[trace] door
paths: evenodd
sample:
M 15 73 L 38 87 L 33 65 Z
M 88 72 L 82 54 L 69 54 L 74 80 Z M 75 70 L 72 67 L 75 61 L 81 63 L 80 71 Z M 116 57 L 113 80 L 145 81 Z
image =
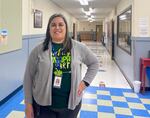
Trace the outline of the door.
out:
M 75 39 L 75 29 L 76 31 L 75 27 L 75 23 L 73 23 L 73 34 L 72 38 Z
M 103 32 L 102 25 L 96 25 L 96 41 L 101 41 L 102 33 Z
M 112 52 L 111 59 L 114 60 L 114 51 L 115 53 L 114 49 L 115 45 L 114 47 L 115 43 L 114 38 L 114 22 L 113 19 L 111 25 L 112 23 Z

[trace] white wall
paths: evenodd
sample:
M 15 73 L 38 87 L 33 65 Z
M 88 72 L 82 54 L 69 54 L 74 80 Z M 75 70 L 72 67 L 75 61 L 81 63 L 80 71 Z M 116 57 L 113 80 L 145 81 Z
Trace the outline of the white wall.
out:
M 30 5 L 30 4 L 29 0 L 22 0 L 22 35 L 25 35 L 29 33 L 30 31 L 29 26 L 30 26 L 29 22 L 30 24 L 30 15 L 28 14 L 31 14 Z
M 149 14 L 150 8 L 150 0 L 143 0 L 145 1 L 139 0 L 132 0 L 134 1 L 133 8 L 133 12 L 132 27 L 133 27 L 132 30 L 133 33 L 132 33 L 134 37 L 142 37 L 141 33 L 142 34 L 140 30 L 141 30 L 141 26 L 143 23 L 143 26 L 146 25 L 144 29 L 143 30 L 145 29 L 146 31 L 147 36 L 145 37 L 150 37 L 150 12 Z
M 140 80 L 140 61 L 141 57 L 144 58 L 148 58 L 148 53 L 150 50 L 150 13 L 149 15 L 150 7 L 150 0 L 143 0 L 145 1 L 137 0 L 133 0 L 133 11 L 132 28 L 133 26 L 132 31 L 133 32 L 132 34 L 134 38 L 133 37 L 134 60 L 134 64 L 135 62 L 134 68 L 135 80 Z M 146 81 L 146 86 L 149 87 L 150 87 L 150 80 L 149 82 L 147 78 Z
M 102 25 L 102 22 L 95 22 L 97 21 L 93 22 L 83 21 L 79 23 L 79 31 L 92 31 L 90 30 L 96 31 L 96 25 Z
M 103 25 L 103 31 L 105 32 L 106 38 L 105 36 L 106 40 L 107 40 L 107 35 L 108 31 L 107 33 L 108 29 L 108 24 L 111 20 L 115 20 L 116 15 L 115 12 L 115 7 L 105 19 L 104 18 Z M 107 42 L 107 41 L 106 41 L 106 42 Z
M 66 18 L 68 23 L 69 31 L 72 32 L 72 28 L 74 22 L 75 23 L 77 24 L 78 20 L 76 19 L 61 8 L 49 0 L 23 0 L 23 30 L 22 34 L 24 35 L 33 34 L 45 34 L 48 22 L 50 16 L 55 13 L 59 13 L 63 14 Z M 41 28 L 33 28 L 33 14 L 32 10 L 35 9 L 37 9 L 42 11 L 43 13 L 43 27 Z
M 114 22 L 114 26 L 115 42 L 115 53 L 114 51 L 115 56 L 115 58 L 114 56 L 116 62 L 120 68 L 121 70 L 129 81 L 132 83 L 132 82 L 134 79 L 134 74 L 133 69 L 134 71 L 133 67 L 134 69 L 133 64 L 133 55 L 127 54 L 129 53 L 127 53 L 123 50 L 117 46 L 117 16 L 119 15 L 127 8 L 132 4 L 132 0 L 121 0 L 119 3 L 111 12 L 105 19 L 103 23 L 104 25 L 104 29 L 106 33 L 106 35 L 107 37 L 108 25 L 107 25 L 113 18 Z M 106 41 L 108 44 L 107 38 L 106 36 Z M 133 52 L 131 53 L 133 54 Z M 107 44 L 106 45 L 107 47 Z
M 114 18 L 116 14 L 115 11 L 116 13 L 116 9 L 114 8 L 110 13 L 108 17 L 109 20 L 115 19 Z
M 119 15 L 127 8 L 132 4 L 132 0 L 121 0 L 117 6 L 117 7 L 112 10 L 110 14 L 106 17 L 103 23 L 104 25 L 104 30 L 106 33 L 107 35 L 107 22 L 109 22 L 113 19 L 115 23 L 115 28 L 114 26 L 115 30 L 114 28 L 114 33 L 117 34 L 117 16 Z
M 8 37 L 6 42 L 5 45 L 1 45 L 0 48 L 0 53 L 3 53 L 19 49 L 22 47 L 22 7 L 21 9 L 22 5 L 22 1 L 20 0 L 12 0 L 14 1 L 6 0 L 1 0 L 1 9 L 0 7 L 1 14 L 0 19 L 1 19 L 0 23 L 1 25 L 0 27 L 3 28 L 4 28 L 8 30 Z
M 116 11 L 117 12 L 117 16 L 124 12 L 124 10 L 125 10 L 130 7 L 133 3 L 133 1 L 131 0 L 121 0 L 117 6 Z M 117 28 L 116 26 L 115 31 L 117 34 Z M 116 19 L 117 19 L 117 18 L 116 17 Z
M 117 17 L 114 19 L 116 19 L 115 22 L 115 37 L 116 35 L 115 40 L 115 60 L 124 74 L 125 76 L 131 84 L 132 84 L 132 83 L 134 80 L 134 65 L 133 50 L 131 49 L 132 50 L 131 55 L 126 52 L 119 47 L 117 45 Z M 117 7 L 117 16 L 121 14 L 124 10 L 132 5 L 132 1 L 131 3 L 132 0 L 121 0 Z
M 121 0 L 118 5 L 117 8 L 117 15 L 121 14 L 122 12 L 132 4 L 132 0 Z
M 2 5 L 1 0 L 0 0 L 0 29 L 1 27 L 1 21 L 2 17 L 1 14 L 2 10 L 1 9 L 2 9 L 1 6 Z
M 117 9 L 117 13 L 118 15 L 125 9 L 132 4 L 132 36 L 137 37 L 141 36 L 140 35 L 140 26 L 139 28 L 140 23 L 140 19 L 145 19 L 147 23 L 147 26 L 148 30 L 147 28 L 148 33 L 148 37 L 150 37 L 150 14 L 146 13 L 149 11 L 150 11 L 150 6 L 149 8 L 150 1 L 148 0 L 140 1 L 142 0 L 122 0 L 118 6 Z

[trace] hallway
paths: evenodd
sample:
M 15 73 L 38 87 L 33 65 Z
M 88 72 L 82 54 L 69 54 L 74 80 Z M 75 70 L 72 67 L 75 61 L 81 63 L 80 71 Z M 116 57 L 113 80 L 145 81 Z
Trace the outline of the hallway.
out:
M 85 91 L 82 102 L 82 107 L 79 116 L 79 118 L 149 118 L 150 116 L 150 93 L 141 94 L 137 94 L 133 92 L 128 83 L 124 77 L 115 63 L 111 60 L 110 56 L 105 47 L 104 47 L 98 42 L 84 42 L 97 56 L 100 62 L 100 69 L 90 87 L 88 87 Z M 24 109 L 23 92 L 21 89 L 17 94 L 4 104 L 4 105 L 0 106 L 0 118 L 24 118 Z M 105 83 L 105 87 L 99 87 L 99 82 L 103 82 L 104 85 Z M 82 72 L 84 76 L 86 68 L 83 64 L 83 68 Z
M 84 42 L 97 56 L 99 60 L 100 64 L 99 72 L 98 73 L 91 85 L 94 86 L 99 86 L 99 84 L 101 81 L 105 83 L 106 87 L 124 88 L 130 88 L 129 84 L 128 83 L 123 75 L 120 71 L 118 67 L 114 61 L 112 61 L 110 56 L 108 52 L 104 46 L 99 42 L 93 42 L 87 41 L 89 42 L 84 41 Z M 83 66 L 84 70 L 83 68 L 83 75 L 84 73 L 84 72 L 86 68 L 87 67 Z

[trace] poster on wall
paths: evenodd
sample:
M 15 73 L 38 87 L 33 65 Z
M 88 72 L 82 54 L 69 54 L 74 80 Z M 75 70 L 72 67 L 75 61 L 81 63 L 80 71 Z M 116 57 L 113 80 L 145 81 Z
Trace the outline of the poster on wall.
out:
M 138 20 L 139 26 L 139 36 L 142 37 L 148 37 L 149 35 L 148 36 L 149 30 L 149 22 L 148 24 L 149 20 L 147 17 L 142 17 L 144 18 L 139 18 L 139 22 Z
M 34 13 L 34 28 L 42 28 L 42 11 L 38 10 L 35 10 Z
M 6 29 L 0 29 L 0 46 L 8 45 L 7 44 L 8 34 L 8 30 Z

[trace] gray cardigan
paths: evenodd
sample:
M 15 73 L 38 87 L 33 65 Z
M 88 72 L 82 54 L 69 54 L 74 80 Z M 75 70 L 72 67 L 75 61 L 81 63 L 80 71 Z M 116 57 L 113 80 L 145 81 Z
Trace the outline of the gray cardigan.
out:
M 45 106 L 47 105 L 51 105 L 52 101 L 52 78 L 53 66 L 51 54 L 51 45 L 49 46 L 49 50 L 43 52 L 43 45 L 42 43 L 38 45 L 32 50 L 32 51 L 29 57 L 28 62 L 26 66 L 26 69 L 24 77 L 24 80 L 23 87 L 24 85 L 25 102 L 33 104 L 32 103 L 32 99 L 34 96 L 35 101 L 40 105 Z M 98 60 L 95 54 L 85 45 L 84 44 L 74 40 L 72 40 L 71 59 L 71 88 L 70 92 L 68 105 L 68 109 L 75 109 L 76 105 L 78 105 L 82 98 L 82 95 L 80 96 L 77 95 L 77 89 L 81 81 L 81 63 L 84 63 L 87 67 L 88 68 L 86 73 L 83 79 L 86 82 L 90 84 L 94 78 L 98 70 L 99 66 Z

